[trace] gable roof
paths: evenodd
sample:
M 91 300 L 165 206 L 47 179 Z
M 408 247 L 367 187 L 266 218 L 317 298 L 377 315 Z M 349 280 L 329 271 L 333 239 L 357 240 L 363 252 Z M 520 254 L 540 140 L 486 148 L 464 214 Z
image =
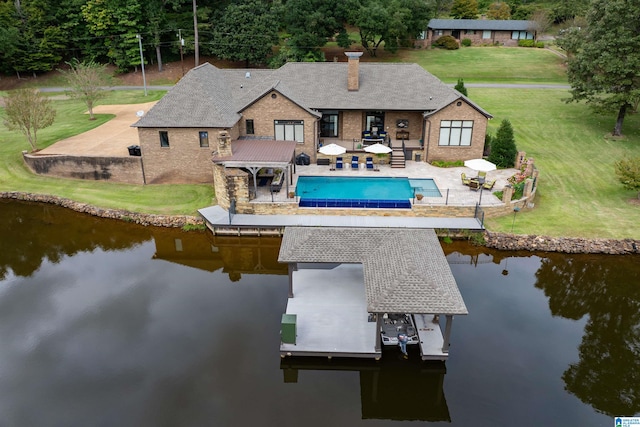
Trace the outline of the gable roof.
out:
M 288 63 L 275 70 L 251 69 L 221 69 L 206 63 L 191 70 L 143 117 L 131 126 L 138 127 L 198 127 L 231 128 L 241 117 L 241 111 L 274 89 L 307 111 L 319 117 L 318 110 L 360 110 L 421 111 L 425 112 L 438 110 L 461 98 L 461 94 L 445 84 L 417 64 L 409 63 L 359 63 L 359 90 L 350 92 L 347 88 L 348 62 L 320 62 L 316 63 Z M 488 117 L 491 116 L 470 100 L 466 101 Z
M 523 20 L 486 20 L 480 19 L 476 20 L 472 19 L 430 19 L 428 26 L 429 29 L 444 30 L 485 30 L 508 31 L 528 31 L 532 26 L 531 21 Z
M 278 261 L 292 263 L 363 263 L 363 268 L 368 312 L 376 312 L 438 314 L 448 314 L 461 315 L 468 312 L 434 230 L 428 229 L 350 228 L 310 227 L 286 227 L 283 238 Z

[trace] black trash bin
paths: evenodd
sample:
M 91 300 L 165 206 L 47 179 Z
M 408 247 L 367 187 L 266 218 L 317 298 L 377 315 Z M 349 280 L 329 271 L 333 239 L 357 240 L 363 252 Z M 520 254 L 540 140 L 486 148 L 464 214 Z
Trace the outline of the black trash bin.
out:
M 296 164 L 299 165 L 310 165 L 310 156 L 305 153 L 300 153 L 296 158 Z
M 132 156 L 141 156 L 141 150 L 139 145 L 131 145 L 133 146 L 128 146 L 129 155 Z

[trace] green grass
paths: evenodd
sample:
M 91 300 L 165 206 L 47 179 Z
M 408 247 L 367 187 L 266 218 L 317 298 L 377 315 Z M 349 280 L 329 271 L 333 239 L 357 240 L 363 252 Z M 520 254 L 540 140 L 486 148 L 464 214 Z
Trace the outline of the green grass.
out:
M 180 214 L 195 215 L 197 210 L 212 203 L 213 189 L 211 185 L 150 185 L 142 186 L 119 184 L 97 181 L 74 180 L 53 178 L 35 175 L 24 165 L 21 154 L 22 150 L 30 150 L 30 146 L 22 134 L 18 132 L 10 132 L 3 128 L 1 132 L 2 138 L 0 145 L 0 191 L 14 191 L 56 195 L 104 208 L 125 209 L 129 211 L 171 215 Z M 53 104 L 57 112 L 56 121 L 53 125 L 38 132 L 38 148 L 43 149 L 57 141 L 97 127 L 110 119 L 113 115 L 96 115 L 96 120 L 89 122 L 84 104 L 74 100 L 55 100 Z M 165 92 L 152 90 L 146 98 L 141 91 L 113 91 L 99 103 L 106 104 L 141 103 L 159 99 Z M 4 118 L 4 109 L 0 109 L 0 123 Z M 56 94 L 50 94 L 56 99 Z
M 455 50 L 433 49 L 417 49 L 403 50 L 392 60 L 397 61 L 417 63 L 446 83 L 456 83 L 458 78 L 463 78 L 465 83 L 508 83 L 512 84 L 523 83 L 568 84 L 563 64 L 564 60 L 546 49 L 494 47 L 467 47 Z
M 605 116 L 597 115 L 586 105 L 573 103 L 567 104 L 562 101 L 569 96 L 567 91 L 543 89 L 495 89 L 473 88 L 469 92 L 470 97 L 494 115 L 490 125 L 490 132 L 494 134 L 503 119 L 508 118 L 513 126 L 518 149 L 526 151 L 528 157 L 533 157 L 540 172 L 538 192 L 534 208 L 517 214 L 513 231 L 517 233 L 558 236 L 625 238 L 640 238 L 640 207 L 629 203 L 629 199 L 636 197 L 636 192 L 625 190 L 615 177 L 614 162 L 626 156 L 640 156 L 640 118 L 637 113 L 626 117 L 623 130 L 625 135 L 620 141 L 608 138 L 615 122 L 615 113 Z M 513 222 L 513 216 L 487 220 L 487 226 L 492 230 L 510 232 Z

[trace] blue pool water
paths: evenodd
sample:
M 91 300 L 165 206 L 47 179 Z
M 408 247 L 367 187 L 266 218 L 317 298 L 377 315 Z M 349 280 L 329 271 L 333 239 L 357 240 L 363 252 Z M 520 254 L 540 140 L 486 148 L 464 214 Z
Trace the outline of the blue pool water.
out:
M 416 179 L 380 177 L 334 177 L 304 176 L 298 178 L 296 195 L 302 199 L 367 200 L 379 200 L 390 201 L 407 200 L 414 197 L 414 193 L 421 193 L 426 197 L 442 197 L 433 179 Z

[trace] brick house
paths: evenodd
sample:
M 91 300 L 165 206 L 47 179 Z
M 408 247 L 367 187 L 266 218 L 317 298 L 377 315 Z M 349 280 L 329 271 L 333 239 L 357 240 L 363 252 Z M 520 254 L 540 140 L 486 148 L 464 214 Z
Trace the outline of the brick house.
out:
M 451 35 L 459 42 L 464 39 L 470 39 L 473 45 L 497 44 L 507 46 L 517 46 L 520 39 L 534 39 L 536 35 L 531 21 L 523 20 L 502 20 L 448 19 L 431 19 L 429 23 L 424 37 L 423 38 L 425 46 L 429 46 L 440 37 L 446 35 Z
M 304 153 L 315 163 L 320 156 L 317 151 L 322 144 L 335 143 L 346 147 L 348 154 L 361 152 L 369 133 L 383 136 L 383 143 L 399 148 L 407 160 L 425 161 L 442 160 L 462 160 L 482 157 L 488 119 L 492 116 L 470 100 L 448 86 L 416 64 L 404 63 L 360 63 L 361 52 L 347 52 L 348 62 L 288 63 L 278 69 L 220 69 L 207 63 L 190 70 L 148 113 L 133 125 L 138 131 L 146 183 L 205 183 L 214 181 L 212 163 L 249 170 L 254 176 L 262 166 L 280 167 L 283 162 L 294 162 L 295 156 Z M 234 149 L 250 139 L 252 144 L 244 144 L 242 159 L 234 158 Z M 265 152 L 277 152 L 278 158 L 262 162 Z M 280 143 L 286 141 L 287 152 Z

